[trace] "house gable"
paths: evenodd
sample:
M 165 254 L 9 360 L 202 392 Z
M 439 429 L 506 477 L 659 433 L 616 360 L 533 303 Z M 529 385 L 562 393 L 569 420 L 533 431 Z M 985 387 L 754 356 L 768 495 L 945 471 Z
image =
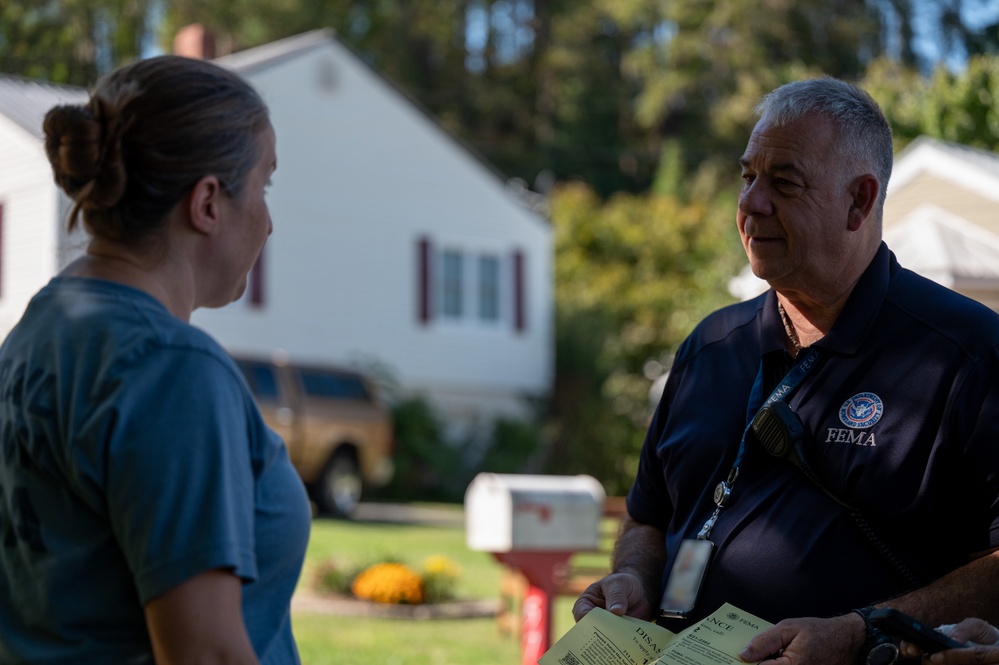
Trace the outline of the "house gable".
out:
M 409 138 L 425 133 L 434 134 L 433 142 L 440 145 L 453 143 L 451 158 L 465 161 L 469 169 L 479 171 L 499 191 L 504 191 L 504 196 L 536 213 L 533 217 L 535 222 L 546 224 L 547 205 L 545 197 L 529 190 L 520 182 L 515 180 L 505 183 L 501 174 L 469 145 L 443 128 L 418 102 L 371 67 L 346 44 L 336 39 L 332 29 L 320 29 L 298 35 L 216 59 L 215 62 L 234 70 L 252 81 L 281 69 L 284 64 L 302 59 L 313 51 L 325 49 L 330 55 L 312 72 L 313 84 L 335 95 L 343 74 L 350 78 L 348 87 L 353 94 L 363 90 L 371 94 L 373 98 L 357 98 L 354 105 L 367 110 L 379 110 L 407 118 L 404 125 L 395 133 L 396 125 L 385 125 L 391 136 Z M 277 103 L 271 99 L 268 104 Z
M 943 209 L 993 233 L 999 234 L 999 201 L 985 193 L 971 189 L 949 177 L 943 177 L 938 173 L 926 170 L 916 173 L 905 183 L 892 191 L 885 205 L 884 228 L 890 229 L 929 201 L 939 208 Z
M 476 395 L 512 404 L 520 395 L 548 393 L 553 375 L 552 233 L 550 224 L 526 199 L 325 30 L 217 60 L 244 75 L 266 99 L 277 136 L 278 167 L 268 199 L 275 228 L 264 251 L 263 304 L 252 308 L 247 297 L 229 308 L 197 311 L 192 319 L 233 351 L 269 354 L 278 348 L 303 361 L 346 363 L 373 358 L 407 389 L 467 401 Z M 462 317 L 441 316 L 443 265 L 464 275 Z
M 999 155 L 923 136 L 916 139 L 896 157 L 885 206 L 885 228 L 895 225 L 923 202 L 931 201 L 939 207 L 946 209 L 994 232 L 999 232 L 996 211 L 999 207 Z

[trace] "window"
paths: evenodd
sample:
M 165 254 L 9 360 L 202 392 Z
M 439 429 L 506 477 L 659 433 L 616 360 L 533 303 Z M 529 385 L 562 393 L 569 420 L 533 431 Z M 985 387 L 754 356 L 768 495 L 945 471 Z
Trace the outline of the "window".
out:
M 463 256 L 457 251 L 450 250 L 442 252 L 441 267 L 441 313 L 445 318 L 454 319 L 461 319 L 463 312 L 463 291 L 462 287 L 463 269 Z
M 299 373 L 303 389 L 308 396 L 319 397 L 358 400 L 369 400 L 370 396 L 366 387 L 360 377 L 352 375 L 319 370 L 301 369 Z
M 260 400 L 276 400 L 278 396 L 277 378 L 273 368 L 265 364 L 245 361 L 237 361 L 237 365 L 246 379 L 252 392 Z
M 498 321 L 500 317 L 500 262 L 498 257 L 484 254 L 479 256 L 478 285 L 478 315 L 481 320 L 492 322 Z
M 510 252 L 457 247 L 440 248 L 426 236 L 416 240 L 416 274 L 415 311 L 418 322 L 426 327 L 436 319 L 449 324 L 494 329 L 508 328 L 520 333 L 526 330 L 525 307 L 526 285 L 524 279 L 525 253 L 517 248 Z

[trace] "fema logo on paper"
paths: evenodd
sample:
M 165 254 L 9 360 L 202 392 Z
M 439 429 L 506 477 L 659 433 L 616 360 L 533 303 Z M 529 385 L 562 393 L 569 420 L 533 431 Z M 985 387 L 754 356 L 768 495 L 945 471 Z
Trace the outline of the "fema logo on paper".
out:
M 879 421 L 883 413 L 883 402 L 875 393 L 864 392 L 853 396 L 842 405 L 839 415 L 841 422 L 849 428 L 856 429 L 863 429 L 871 427 Z

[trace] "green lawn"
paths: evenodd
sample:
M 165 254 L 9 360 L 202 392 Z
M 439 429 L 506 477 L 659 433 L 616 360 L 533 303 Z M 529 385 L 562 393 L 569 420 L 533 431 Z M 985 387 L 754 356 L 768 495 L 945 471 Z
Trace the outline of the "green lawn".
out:
M 292 619 L 303 665 L 520 665 L 520 637 L 503 633 L 494 617 L 454 620 L 416 620 L 337 616 L 297 612 Z M 311 586 L 316 564 L 330 557 L 349 564 L 362 564 L 389 556 L 418 567 L 430 555 L 443 555 L 458 565 L 461 570 L 456 594 L 463 599 L 498 599 L 502 568 L 490 554 L 467 550 L 463 527 L 385 524 L 316 519 L 314 523 L 300 588 Z M 554 640 L 571 627 L 571 598 L 557 598 L 555 604 Z M 450 507 L 460 516 L 461 506 Z

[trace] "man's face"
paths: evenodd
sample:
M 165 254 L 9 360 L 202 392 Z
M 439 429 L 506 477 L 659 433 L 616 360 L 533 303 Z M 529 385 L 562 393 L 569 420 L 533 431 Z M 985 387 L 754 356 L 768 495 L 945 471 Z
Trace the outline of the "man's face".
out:
M 774 126 L 764 118 L 756 125 L 741 160 L 743 184 L 740 194 L 737 217 L 738 229 L 753 272 L 780 292 L 803 292 L 805 296 L 817 289 L 823 289 L 842 270 L 845 260 L 853 249 L 848 228 L 848 213 L 853 201 L 850 191 L 850 179 L 843 177 L 850 167 L 837 156 L 835 131 L 831 120 L 815 114 L 808 114 L 783 127 Z

